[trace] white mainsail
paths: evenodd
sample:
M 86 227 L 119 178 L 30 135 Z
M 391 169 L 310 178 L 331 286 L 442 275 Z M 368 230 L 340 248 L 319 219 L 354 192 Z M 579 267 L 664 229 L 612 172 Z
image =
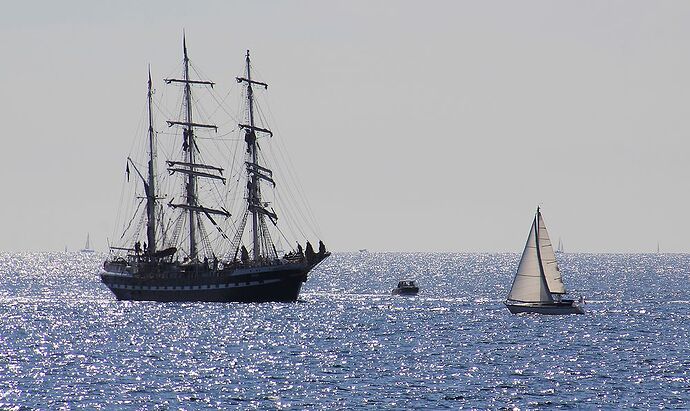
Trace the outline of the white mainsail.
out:
M 508 296 L 508 300 L 527 302 L 552 302 L 553 300 L 550 292 L 539 260 L 539 256 L 537 250 L 537 245 L 539 241 L 537 234 L 537 218 L 535 217 L 524 249 L 522 255 L 518 269 Z
M 549 291 L 554 294 L 565 294 L 566 292 L 565 286 L 562 280 L 562 275 L 559 269 L 556 258 L 543 217 L 539 211 L 537 213 L 537 217 L 539 229 L 538 234 L 538 238 L 540 249 L 540 253 L 543 270 L 546 278 Z

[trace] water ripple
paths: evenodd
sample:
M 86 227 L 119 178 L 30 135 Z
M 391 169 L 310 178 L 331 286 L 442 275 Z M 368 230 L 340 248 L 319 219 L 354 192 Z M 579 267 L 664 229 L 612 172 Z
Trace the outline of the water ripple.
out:
M 569 288 L 588 298 L 587 315 L 563 317 L 512 315 L 501 305 L 519 258 L 512 254 L 336 254 L 311 275 L 298 304 L 232 304 L 117 302 L 97 280 L 101 256 L 75 253 L 0 254 L 0 409 L 225 409 L 229 408 L 280 409 L 473 408 L 477 409 L 584 408 L 688 408 L 690 404 L 690 285 L 690 255 L 564 255 L 561 262 Z M 419 297 L 403 298 L 388 295 L 398 278 L 415 277 L 422 287 Z

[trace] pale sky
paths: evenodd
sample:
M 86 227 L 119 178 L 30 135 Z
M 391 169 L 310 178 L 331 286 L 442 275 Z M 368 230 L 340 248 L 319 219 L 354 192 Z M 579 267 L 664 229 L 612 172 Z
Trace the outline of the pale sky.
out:
M 105 251 L 107 238 L 113 235 L 124 165 L 143 111 L 148 63 L 157 82 L 179 69 L 182 32 L 186 31 L 191 58 L 211 79 L 229 84 L 241 73 L 245 49 L 251 49 L 257 71 L 270 85 L 270 106 L 286 144 L 327 246 L 333 250 L 428 251 L 522 251 L 536 206 L 540 205 L 555 243 L 560 236 L 569 252 L 647 252 L 660 243 L 662 251 L 690 252 L 690 2 L 684 1 L 262 1 L 62 1 L 4 2 L 0 16 L 0 114 L 3 146 L 0 251 L 80 249 L 89 231 L 95 248 Z

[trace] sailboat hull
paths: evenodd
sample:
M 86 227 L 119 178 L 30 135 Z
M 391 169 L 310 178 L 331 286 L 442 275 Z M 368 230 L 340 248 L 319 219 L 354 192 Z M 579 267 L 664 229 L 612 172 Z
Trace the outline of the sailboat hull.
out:
M 520 303 L 507 301 L 503 302 L 512 314 L 529 313 L 533 313 L 547 315 L 557 315 L 580 314 L 584 314 L 584 308 L 579 304 L 573 301 L 567 301 L 547 303 Z
M 172 302 L 292 302 L 297 301 L 302 285 L 307 279 L 307 275 L 314 265 L 292 264 L 251 268 L 225 269 L 214 273 L 210 271 L 182 272 L 172 270 L 154 273 L 150 272 L 132 274 L 129 267 L 105 264 L 106 272 L 101 273 L 101 280 L 113 293 L 118 300 Z

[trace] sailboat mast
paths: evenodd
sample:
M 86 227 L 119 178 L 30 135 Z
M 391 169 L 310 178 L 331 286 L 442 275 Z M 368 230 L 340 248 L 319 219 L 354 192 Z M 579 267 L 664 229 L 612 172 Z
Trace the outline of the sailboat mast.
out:
M 153 93 L 151 75 L 149 67 L 148 88 L 148 111 L 149 127 L 148 131 L 149 135 L 149 150 L 148 173 L 148 187 L 146 191 L 147 197 L 147 231 L 148 251 L 149 255 L 153 255 L 156 251 L 156 240 L 155 235 L 156 231 L 155 212 L 156 193 L 155 186 L 155 135 L 153 127 L 152 102 L 152 97 Z
M 539 232 L 540 222 L 540 218 L 541 216 L 539 207 L 537 207 L 537 211 L 534 222 L 536 232 L 535 233 L 536 251 L 541 280 L 550 294 L 550 290 L 548 288 L 548 282 L 547 282 L 542 260 L 541 251 Z
M 253 257 L 256 261 L 260 256 L 259 216 L 256 207 L 260 207 L 260 192 L 258 179 L 256 173 L 252 173 L 249 190 L 249 199 L 250 209 L 252 213 L 252 230 Z M 252 136 L 255 136 L 254 127 L 255 129 L 253 99 L 253 93 L 251 76 L 250 55 L 249 50 L 247 50 L 246 58 L 247 80 L 247 93 L 249 113 L 249 120 Z M 258 160 L 256 138 L 254 137 L 248 143 L 250 151 L 252 164 L 253 163 L 258 165 Z
M 195 163 L 195 154 L 196 145 L 194 139 L 191 97 L 191 88 L 189 72 L 189 62 L 186 45 L 186 38 L 183 37 L 184 61 L 184 95 L 186 112 L 185 117 L 186 126 L 183 131 L 184 135 L 184 141 L 187 153 L 186 159 L 189 164 L 190 171 L 194 170 L 191 164 Z M 189 256 L 193 261 L 197 256 L 196 225 L 196 212 L 194 208 L 196 205 L 196 176 L 191 172 L 187 174 L 186 197 L 186 203 L 188 207 L 189 219 Z

